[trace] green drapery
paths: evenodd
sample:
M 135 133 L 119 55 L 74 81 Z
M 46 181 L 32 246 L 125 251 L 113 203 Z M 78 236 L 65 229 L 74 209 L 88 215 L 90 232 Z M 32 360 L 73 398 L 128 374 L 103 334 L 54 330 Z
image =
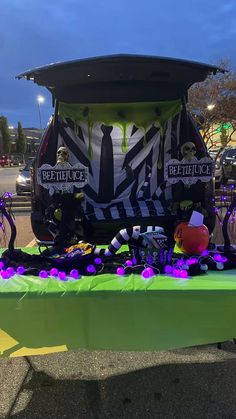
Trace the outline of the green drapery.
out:
M 7 280 L 0 279 L 0 328 L 19 343 L 19 346 L 31 348 L 51 347 L 57 345 L 65 345 L 69 349 L 84 348 L 88 349 L 133 350 L 145 351 L 169 349 L 216 342 L 236 338 L 236 270 L 221 272 L 211 272 L 205 275 L 184 280 L 165 276 L 156 276 L 148 280 L 143 280 L 138 274 L 121 277 L 109 274 L 85 277 L 78 280 L 59 281 L 53 278 L 41 279 L 35 277 L 15 276 Z M 12 352 L 2 350 L 0 338 L 0 352 L 6 356 Z
M 126 153 L 128 149 L 127 128 L 130 125 L 134 125 L 138 128 L 142 129 L 144 134 L 144 140 L 145 138 L 147 129 L 153 124 L 160 128 L 162 135 L 163 135 L 168 119 L 178 114 L 181 109 L 181 101 L 178 100 L 166 102 L 120 103 L 90 104 L 72 104 L 60 103 L 58 112 L 61 118 L 71 118 L 77 126 L 84 122 L 87 125 L 90 148 L 89 154 L 92 158 L 92 132 L 94 124 L 101 123 L 110 126 L 117 126 L 121 128 L 122 132 L 122 141 L 121 146 L 122 152 Z

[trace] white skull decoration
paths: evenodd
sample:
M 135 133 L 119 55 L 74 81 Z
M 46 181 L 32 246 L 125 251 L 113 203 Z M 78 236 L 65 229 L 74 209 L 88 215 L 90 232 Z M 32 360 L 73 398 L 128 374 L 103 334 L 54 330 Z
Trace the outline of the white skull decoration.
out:
M 185 142 L 181 147 L 181 153 L 184 159 L 190 161 L 195 158 L 196 151 L 196 147 L 194 143 L 192 142 Z
M 67 148 L 62 146 L 63 147 L 59 147 L 59 149 L 57 151 L 57 163 L 64 163 L 68 162 L 69 158 L 69 154 Z

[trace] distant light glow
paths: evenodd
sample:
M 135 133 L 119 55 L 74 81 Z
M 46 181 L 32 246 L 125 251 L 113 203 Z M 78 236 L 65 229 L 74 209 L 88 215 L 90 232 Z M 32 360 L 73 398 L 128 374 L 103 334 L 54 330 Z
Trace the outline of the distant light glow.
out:
M 39 104 L 44 103 L 45 99 L 42 95 L 38 95 L 37 97 L 37 101 Z
M 209 104 L 207 107 L 208 110 L 210 111 L 214 109 L 215 108 L 215 104 Z

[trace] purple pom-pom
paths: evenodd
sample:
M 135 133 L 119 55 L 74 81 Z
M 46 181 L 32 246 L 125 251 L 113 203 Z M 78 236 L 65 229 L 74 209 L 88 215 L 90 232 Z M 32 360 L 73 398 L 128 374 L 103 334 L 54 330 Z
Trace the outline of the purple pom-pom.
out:
M 164 272 L 167 274 L 171 274 L 173 270 L 173 267 L 169 265 L 166 265 L 164 269 Z
M 50 272 L 50 276 L 57 277 L 58 275 L 58 269 L 56 268 L 51 268 Z
M 126 266 L 132 266 L 133 264 L 132 260 L 126 260 L 125 263 Z
M 144 279 L 148 279 L 150 276 L 149 271 L 146 269 L 144 269 L 141 273 L 141 274 Z
M 86 270 L 87 270 L 88 273 L 92 274 L 96 272 L 96 270 L 94 266 L 95 265 L 89 264 L 91 265 L 88 265 Z
M 8 272 L 3 270 L 2 272 L 1 270 L 1 275 L 3 279 L 9 279 L 10 276 Z
M 182 278 L 187 278 L 188 274 L 189 273 L 185 270 L 181 269 L 180 272 L 179 276 Z
M 43 279 L 48 277 L 48 274 L 46 270 L 41 270 L 39 273 L 39 277 Z
M 9 276 L 9 277 L 14 276 L 15 272 L 14 268 L 13 267 L 9 267 L 5 270 L 8 272 Z
M 94 263 L 98 265 L 102 263 L 102 259 L 98 257 L 94 259 Z
M 22 266 L 18 266 L 17 269 L 17 274 L 22 275 L 25 273 L 25 268 Z
M 4 262 L 2 261 L 0 261 L 0 269 L 3 269 L 4 267 Z
M 121 266 L 122 267 L 118 267 L 116 271 L 116 274 L 120 276 L 124 275 L 125 273 L 125 269 Z
M 153 268 L 149 267 L 148 266 L 147 270 L 149 274 L 149 278 L 150 277 L 155 275 Z
M 58 274 L 58 278 L 61 280 L 66 280 L 67 278 L 66 277 L 66 273 L 63 271 L 59 271 Z
M 77 269 L 72 269 L 70 272 L 69 276 L 73 278 L 74 279 L 78 279 L 80 277 L 79 273 Z

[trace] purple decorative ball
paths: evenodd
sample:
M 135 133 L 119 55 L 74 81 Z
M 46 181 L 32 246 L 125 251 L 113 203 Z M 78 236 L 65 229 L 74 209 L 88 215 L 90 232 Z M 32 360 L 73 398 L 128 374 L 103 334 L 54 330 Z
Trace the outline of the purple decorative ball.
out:
M 6 271 L 1 271 L 1 275 L 3 279 L 9 279 L 10 276 L 8 272 Z
M 73 278 L 74 279 L 78 279 L 80 277 L 79 273 L 77 269 L 72 269 L 70 272 L 69 276 Z
M 219 254 L 215 254 L 213 257 L 216 262 L 222 262 L 222 256 Z
M 125 263 L 126 266 L 132 266 L 133 264 L 132 260 L 126 260 Z
M 164 269 L 164 272 L 167 274 L 171 274 L 173 270 L 173 267 L 169 265 L 166 265 Z
M 198 259 L 193 257 L 191 258 L 190 258 L 186 260 L 186 264 L 190 266 L 191 265 L 198 263 Z
M 59 271 L 58 274 L 58 278 L 63 281 L 67 279 L 66 277 L 66 273 L 63 271 Z
M 0 269 L 3 269 L 4 267 L 4 262 L 2 261 L 0 261 Z
M 58 275 L 58 269 L 56 268 L 51 268 L 50 272 L 50 276 L 57 277 Z
M 14 276 L 15 272 L 14 268 L 13 267 L 9 267 L 5 270 L 8 272 L 9 276 L 9 277 Z
M 94 263 L 98 265 L 102 263 L 102 259 L 100 258 L 95 258 L 94 261 Z
M 22 266 L 18 266 L 17 269 L 17 274 L 22 275 L 25 273 L 25 268 Z
M 95 265 L 89 264 L 91 265 L 88 265 L 86 270 L 87 270 L 88 273 L 92 274 L 96 272 L 96 270 L 94 266 Z
M 118 267 L 116 271 L 116 274 L 120 276 L 124 275 L 125 273 L 125 269 L 121 266 L 122 267 Z
M 48 277 L 48 275 L 47 271 L 43 270 L 42 269 L 39 273 L 39 277 L 43 279 Z
M 148 266 L 147 270 L 149 274 L 149 278 L 150 277 L 155 275 L 153 268 L 149 267 Z
M 148 279 L 150 276 L 148 269 L 144 269 L 141 273 L 141 274 L 144 279 Z
M 185 270 L 181 269 L 180 272 L 179 276 L 182 278 L 187 278 L 188 274 L 189 273 Z
M 180 277 L 180 269 L 173 269 L 172 274 L 174 275 L 172 276 L 179 277 Z

